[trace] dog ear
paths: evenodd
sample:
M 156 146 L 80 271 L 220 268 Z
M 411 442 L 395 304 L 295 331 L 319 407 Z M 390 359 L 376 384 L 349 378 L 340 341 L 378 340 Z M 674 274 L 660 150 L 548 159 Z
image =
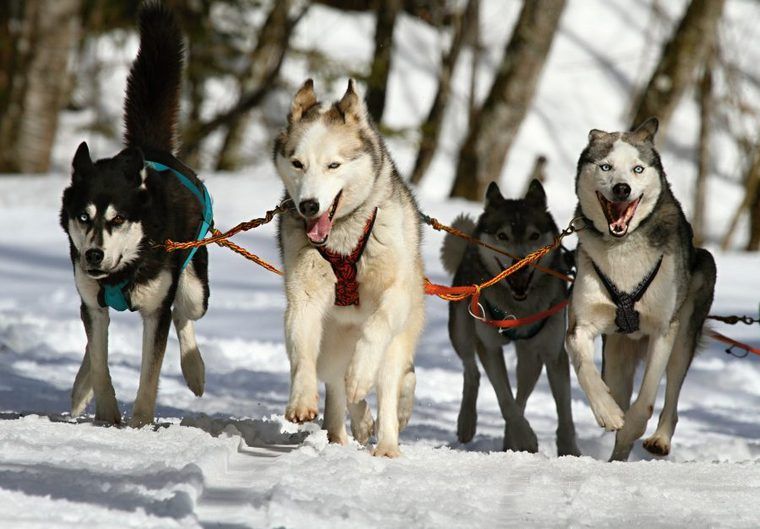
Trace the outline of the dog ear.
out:
M 297 92 L 292 100 L 290 112 L 288 116 L 288 122 L 291 124 L 295 123 L 301 120 L 304 114 L 311 108 L 317 104 L 317 100 L 313 88 L 313 80 L 308 78 Z
M 541 182 L 537 179 L 533 179 L 530 183 L 524 199 L 532 205 L 541 208 L 546 209 L 547 205 L 547 199 L 545 191 Z
M 349 79 L 347 89 L 341 100 L 337 102 L 335 106 L 342 116 L 345 122 L 352 122 L 357 123 L 363 121 L 366 117 L 367 112 L 365 104 L 362 98 L 357 94 L 355 79 Z
M 142 185 L 147 174 L 145 167 L 144 155 L 141 149 L 137 147 L 128 147 L 117 154 L 116 158 L 120 161 L 124 176 L 131 185 L 138 186 Z
M 659 120 L 655 117 L 650 117 L 640 125 L 632 132 L 632 136 L 637 140 L 641 142 L 651 142 L 653 143 L 655 135 L 659 127 Z
M 498 184 L 494 181 L 489 183 L 486 193 L 486 206 L 490 206 L 498 203 L 504 200 L 504 198 L 499 189 Z
M 83 141 L 78 147 L 72 162 L 73 171 L 72 176 L 72 181 L 80 181 L 90 174 L 94 166 L 92 161 L 87 143 Z
M 602 141 L 609 137 L 610 133 L 597 129 L 591 129 L 588 135 L 588 139 L 589 143 L 597 141 Z

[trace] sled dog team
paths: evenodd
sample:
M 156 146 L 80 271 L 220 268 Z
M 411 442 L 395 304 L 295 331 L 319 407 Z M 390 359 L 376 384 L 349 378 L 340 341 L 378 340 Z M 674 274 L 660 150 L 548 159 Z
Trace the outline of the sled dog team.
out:
M 591 131 L 576 168 L 577 219 L 582 225 L 575 254 L 558 249 L 542 257 L 538 267 L 564 273 L 578 268 L 571 294 L 565 281 L 528 265 L 481 294 L 484 317 L 494 320 L 537 314 L 570 297 L 570 307 L 525 327 L 499 330 L 471 317 L 467 301 L 449 303 L 449 335 L 465 370 L 457 433 L 460 442 L 469 442 L 477 430 L 478 358 L 496 394 L 505 423 L 504 449 L 537 452 L 537 438 L 523 412 L 544 365 L 557 409 L 557 454 L 579 455 L 571 410 L 569 361 L 601 427 L 618 433 L 611 460 L 627 460 L 634 442 L 644 434 L 662 377 L 667 376 L 665 402 L 656 432 L 643 445 L 654 454 L 668 454 L 677 419 L 677 399 L 712 301 L 716 272 L 711 253 L 693 246 L 691 228 L 672 193 L 654 143 L 658 120 L 651 118 L 632 132 Z M 340 101 L 320 103 L 309 79 L 293 97 L 285 128 L 274 141 L 274 163 L 293 209 L 279 217 L 278 239 L 284 266 L 286 347 L 291 367 L 290 397 L 284 416 L 294 422 L 312 421 L 318 414 L 318 380 L 325 382 L 324 427 L 331 442 L 347 443 L 345 416 L 348 409 L 352 436 L 364 445 L 375 435 L 374 456 L 399 456 L 398 436 L 411 417 L 415 391 L 414 351 L 425 320 L 420 214 L 411 192 L 399 174 L 352 80 Z M 183 58 L 182 34 L 170 10 L 150 2 L 140 12 L 140 49 L 129 74 L 125 105 L 126 148 L 112 157 L 93 161 L 84 142 L 74 156 L 71 184 L 63 193 L 61 223 L 69 238 L 71 259 L 88 344 L 72 390 L 72 415 L 81 414 L 94 395 L 96 421 L 120 423 L 121 417 L 108 369 L 109 309 L 138 311 L 143 319 L 142 366 L 130 425 L 137 427 L 153 422 L 160 369 L 172 322 L 179 340 L 182 372 L 189 388 L 199 397 L 204 392 L 204 364 L 196 342 L 193 322 L 206 313 L 209 295 L 207 249 L 166 253 L 159 242 L 202 239 L 211 227 L 211 203 L 204 184 L 174 156 Z M 558 233 L 541 184 L 534 180 L 523 198 L 506 200 L 495 183 L 488 186 L 483 213 L 476 219 L 460 216 L 454 226 L 510 255 L 524 256 L 552 242 Z M 500 253 L 446 235 L 441 258 L 455 285 L 481 284 L 514 263 Z M 502 348 L 514 341 L 517 356 L 516 397 L 509 384 Z M 645 372 L 636 399 L 631 403 L 635 369 L 643 359 Z M 594 362 L 594 340 L 603 337 L 603 368 L 600 374 Z M 375 419 L 365 398 L 374 390 L 378 399 Z

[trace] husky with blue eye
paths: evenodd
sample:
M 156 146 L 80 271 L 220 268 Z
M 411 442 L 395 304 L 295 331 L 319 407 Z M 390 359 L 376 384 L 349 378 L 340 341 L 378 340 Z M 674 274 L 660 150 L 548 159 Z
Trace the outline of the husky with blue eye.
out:
M 677 402 L 685 376 L 696 351 L 704 322 L 712 304 L 716 273 L 714 259 L 708 251 L 693 245 L 692 230 L 668 183 L 654 140 L 659 123 L 651 117 L 633 132 L 606 132 L 594 129 L 589 134 L 589 142 L 578 162 L 576 190 L 579 199 L 576 215 L 583 221 L 584 229 L 578 233 L 577 278 L 572 292 L 566 341 L 579 381 L 599 425 L 609 431 L 618 432 L 611 460 L 627 460 L 634 442 L 644 434 L 663 374 L 667 377 L 665 401 L 656 432 L 644 442 L 644 448 L 658 455 L 668 455 L 677 419 Z M 636 366 L 643 358 L 645 365 L 643 379 L 636 400 L 630 404 Z M 594 339 L 600 335 L 604 338 L 602 376 L 594 364 Z
M 149 3 L 140 11 L 140 49 L 129 75 L 125 106 L 126 148 L 113 157 L 92 161 L 86 142 L 80 145 L 74 157 L 71 184 L 63 193 L 61 224 L 68 236 L 76 286 L 81 298 L 81 315 L 87 338 L 85 355 L 72 389 L 71 414 L 80 415 L 94 395 L 96 420 L 116 424 L 122 422 L 108 367 L 108 343 L 109 309 L 138 311 L 143 319 L 142 361 L 140 381 L 130 424 L 137 427 L 153 422 L 159 375 L 170 325 L 174 321 L 180 345 L 182 371 L 189 387 L 198 397 L 204 392 L 204 365 L 196 343 L 193 322 L 206 313 L 209 294 L 206 249 L 168 253 L 157 244 L 166 240 L 185 241 L 204 236 L 210 225 L 210 200 L 203 185 L 192 171 L 173 157 L 183 57 L 182 35 L 172 13 L 157 3 Z

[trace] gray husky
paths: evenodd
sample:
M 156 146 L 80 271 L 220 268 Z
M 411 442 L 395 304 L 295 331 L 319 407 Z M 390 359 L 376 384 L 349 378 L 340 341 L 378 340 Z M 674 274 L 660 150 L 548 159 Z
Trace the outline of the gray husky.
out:
M 644 435 L 663 373 L 667 373 L 665 404 L 655 433 L 643 445 L 650 453 L 668 455 L 677 419 L 677 402 L 682 384 L 696 350 L 703 325 L 712 303 L 716 272 L 714 260 L 709 252 L 693 245 L 691 228 L 667 181 L 654 141 L 659 122 L 652 117 L 631 133 L 594 131 L 589 132 L 589 142 L 578 162 L 576 189 L 579 201 L 576 214 L 586 225 L 580 233 L 577 253 L 578 273 L 572 295 L 566 344 L 574 365 L 580 385 L 586 394 L 598 424 L 609 431 L 618 431 L 611 460 L 627 460 L 635 440 Z M 630 403 L 636 366 L 640 359 L 646 360 L 643 379 L 636 401 Z M 594 338 L 604 336 L 602 376 L 594 364 Z
M 351 79 L 343 97 L 335 103 L 321 104 L 317 99 L 309 79 L 294 96 L 286 127 L 275 141 L 274 161 L 287 195 L 297 208 L 280 218 L 279 239 L 284 265 L 287 306 L 285 317 L 286 346 L 291 366 L 291 389 L 285 417 L 294 422 L 310 421 L 317 416 L 318 378 L 326 383 L 324 423 L 330 442 L 346 444 L 345 413 L 349 409 L 353 436 L 362 444 L 367 443 L 375 425 L 365 398 L 372 389 L 377 389 L 378 418 L 376 456 L 399 456 L 398 434 L 408 421 L 412 411 L 415 382 L 413 358 L 424 317 L 423 271 L 420 250 L 420 216 L 412 195 L 400 177 Z
M 559 455 L 580 455 L 577 445 L 571 408 L 569 366 L 568 358 L 563 346 L 565 330 L 565 310 L 539 322 L 510 330 L 500 330 L 477 320 L 469 313 L 469 300 L 449 303 L 449 333 L 451 341 L 464 366 L 464 387 L 457 431 L 460 442 L 469 442 L 475 434 L 477 417 L 476 406 L 480 375 L 476 360 L 476 352 L 494 388 L 505 422 L 504 449 L 537 452 L 537 437 L 524 416 L 525 405 L 545 364 L 558 411 L 557 450 Z M 516 257 L 522 257 L 552 242 L 558 233 L 557 226 L 547 209 L 546 196 L 539 181 L 533 180 L 524 198 L 515 200 L 505 199 L 494 182 L 487 189 L 485 210 L 476 223 L 468 217 L 461 216 L 455 220 L 454 226 Z M 543 311 L 565 299 L 567 295 L 566 284 L 560 279 L 528 266 L 483 292 L 480 301 L 488 320 L 505 319 L 512 315 L 521 318 Z M 485 247 L 472 245 L 451 235 L 447 235 L 442 249 L 442 261 L 446 269 L 454 275 L 453 284 L 458 286 L 480 283 L 498 274 L 514 261 Z M 514 341 L 517 354 L 517 397 L 513 396 L 506 370 L 502 347 Z M 544 267 L 565 272 L 568 266 L 560 251 L 552 251 L 538 262 Z

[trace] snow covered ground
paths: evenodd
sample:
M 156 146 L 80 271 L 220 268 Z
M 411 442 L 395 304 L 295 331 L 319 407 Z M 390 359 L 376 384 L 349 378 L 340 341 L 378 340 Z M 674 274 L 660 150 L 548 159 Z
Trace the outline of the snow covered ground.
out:
M 196 327 L 207 370 L 206 395 L 195 399 L 181 378 L 177 340 L 171 336 L 159 389 L 158 428 L 141 430 L 106 428 L 67 418 L 69 392 L 85 346 L 64 232 L 57 226 L 60 196 L 77 142 L 87 139 L 95 157 L 113 155 L 115 143 L 80 132 L 88 113 L 65 113 L 54 156 L 55 176 L 0 178 L 0 422 L 0 527 L 285 527 L 289 528 L 422 527 L 757 527 L 760 492 L 760 358 L 737 359 L 726 355 L 721 345 L 709 341 L 689 373 L 680 403 L 680 420 L 671 457 L 656 461 L 637 445 L 628 464 L 607 464 L 614 437 L 600 431 L 573 376 L 573 407 L 583 458 L 555 458 L 555 411 L 547 383 L 542 379 L 528 404 L 527 415 L 540 440 L 540 455 L 500 453 L 503 426 L 492 387 L 482 378 L 478 435 L 467 447 L 457 444 L 455 431 L 461 388 L 461 366 L 446 337 L 446 304 L 436 299 L 427 300 L 427 324 L 417 355 L 417 403 L 412 421 L 402 436 L 402 459 L 374 459 L 358 445 L 330 446 L 316 424 L 297 427 L 282 420 L 289 384 L 282 325 L 284 298 L 279 279 L 224 249 L 211 249 L 211 308 Z M 560 225 L 572 215 L 574 164 L 590 128 L 622 128 L 633 89 L 646 77 L 669 24 L 652 20 L 647 3 L 624 0 L 569 2 L 533 108 L 524 123 L 503 173 L 502 188 L 512 197 L 521 191 L 536 153 L 549 156 L 548 201 Z M 397 129 L 416 126 L 426 112 L 435 87 L 435 64 L 446 41 L 424 24 L 404 18 L 399 28 L 385 124 Z M 203 174 L 215 199 L 218 226 L 224 228 L 262 213 L 278 201 L 280 186 L 267 159 L 270 147 L 265 131 L 256 130 L 250 143 L 259 155 L 251 169 L 235 174 Z M 318 46 L 348 70 L 362 68 L 371 52 L 372 17 L 343 15 L 318 6 L 298 25 L 297 46 Z M 457 72 L 454 107 L 447 119 L 441 150 L 419 192 L 423 211 L 446 222 L 463 210 L 477 212 L 476 205 L 444 200 L 464 123 L 467 57 Z M 760 289 L 757 254 L 717 253 L 719 275 L 714 314 L 756 314 Z M 140 326 L 135 314 L 114 314 L 111 325 L 110 366 L 121 409 L 128 414 L 138 385 Z M 687 95 L 662 146 L 666 169 L 688 211 L 690 186 L 694 176 L 693 141 L 697 134 L 696 107 Z M 736 177 L 743 162 L 720 133 L 709 192 L 712 241 L 722 234 L 741 193 Z M 517 13 L 518 2 L 484 1 L 482 37 L 488 48 L 478 86 L 484 92 Z M 760 47 L 752 45 L 759 11 L 752 2 L 729 0 L 724 35 L 742 65 L 760 64 Z M 114 95 L 135 47 L 114 48 L 104 41 L 101 52 L 115 61 L 101 81 Z M 272 226 L 238 236 L 237 242 L 277 262 Z M 433 281 L 447 282 L 438 260 L 441 235 L 427 230 L 423 247 L 427 271 Z M 389 143 L 403 173 L 413 164 L 414 135 L 395 138 Z M 758 328 L 715 326 L 717 330 L 759 346 Z M 293 84 L 312 74 L 305 63 L 288 58 L 284 74 Z M 277 93 L 262 110 L 273 120 L 282 120 L 288 99 Z M 117 121 L 121 99 L 101 101 Z M 684 1 L 659 3 L 674 18 Z M 334 97 L 343 89 L 343 80 L 325 90 Z M 514 371 L 514 352 L 507 347 L 508 366 Z M 227 104 L 223 86 L 214 102 Z M 736 240 L 747 232 L 741 225 Z
M 503 425 L 491 386 L 484 380 L 479 401 L 479 433 L 468 447 L 456 443 L 455 430 L 461 387 L 461 367 L 447 339 L 445 303 L 428 299 L 428 321 L 418 353 L 418 385 L 415 415 L 402 437 L 402 459 L 377 460 L 360 446 L 332 447 L 315 424 L 298 427 L 282 421 L 288 386 L 288 367 L 282 339 L 283 297 L 279 278 L 220 248 L 211 249 L 212 302 L 208 315 L 196 326 L 207 368 L 207 393 L 196 399 L 182 382 L 177 341 L 172 337 L 161 377 L 157 428 L 141 430 L 106 428 L 67 419 L 68 395 L 85 343 L 63 233 L 57 226 L 58 201 L 66 177 L 13 177 L 0 179 L 0 277 L 0 412 L 0 517 L 3 527 L 291 527 L 500 527 L 631 526 L 756 527 L 756 502 L 760 495 L 760 358 L 730 358 L 712 341 L 693 365 L 681 401 L 681 417 L 671 458 L 656 462 L 638 446 L 628 464 L 606 464 L 613 436 L 600 432 L 580 390 L 574 384 L 573 403 L 583 459 L 554 457 L 555 406 L 543 378 L 528 404 L 527 415 L 539 437 L 541 454 L 499 453 Z M 272 176 L 213 175 L 206 179 L 216 198 L 219 226 L 228 226 L 264 211 L 278 200 L 279 184 Z M 139 318 L 133 314 L 116 314 L 112 321 L 110 363 L 121 410 L 129 413 L 139 375 Z M 715 313 L 754 312 L 760 286 L 755 255 L 718 254 L 720 276 Z M 240 236 L 240 243 L 277 262 L 271 226 Z M 440 236 L 427 232 L 424 251 L 429 275 L 436 281 L 446 281 L 437 259 Z M 422 199 L 423 210 L 445 221 L 470 206 Z M 731 328 L 727 332 L 758 346 L 757 329 Z M 564 223 L 572 204 L 552 204 Z M 505 351 L 513 368 L 513 351 Z

